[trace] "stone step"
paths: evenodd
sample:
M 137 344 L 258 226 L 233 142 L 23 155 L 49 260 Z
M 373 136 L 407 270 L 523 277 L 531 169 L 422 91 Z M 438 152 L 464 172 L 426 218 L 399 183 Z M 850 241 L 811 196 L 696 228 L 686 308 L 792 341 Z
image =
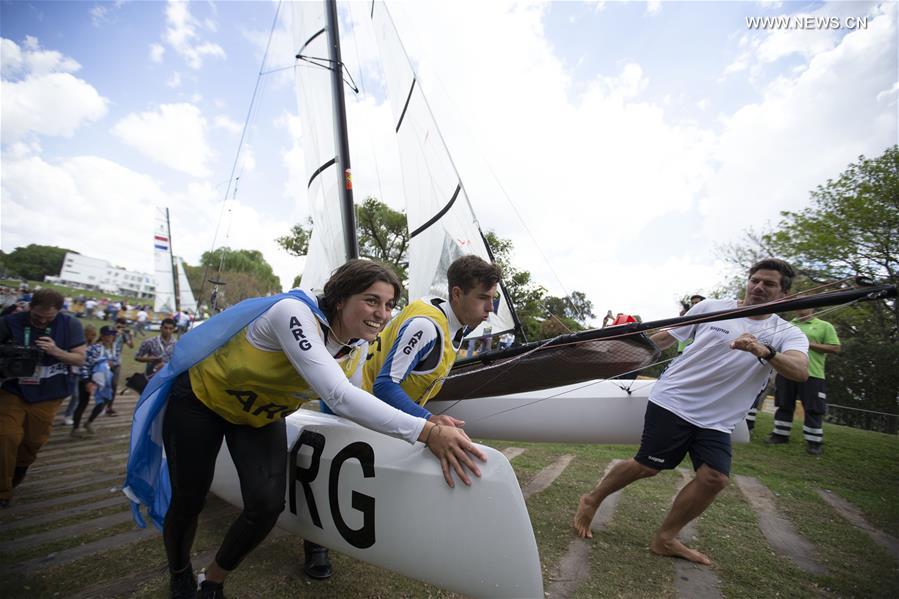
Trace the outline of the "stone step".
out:
M 567 454 L 560 457 L 554 462 L 537 473 L 525 486 L 522 490 L 523 495 L 525 499 L 548 488 L 570 463 L 574 459 L 573 455 Z
M 774 551 L 779 554 L 790 559 L 803 571 L 815 575 L 826 575 L 826 569 L 817 561 L 816 550 L 813 544 L 799 534 L 789 520 L 778 511 L 774 494 L 764 485 L 753 477 L 738 475 L 734 478 L 738 487 L 756 514 L 761 531 Z

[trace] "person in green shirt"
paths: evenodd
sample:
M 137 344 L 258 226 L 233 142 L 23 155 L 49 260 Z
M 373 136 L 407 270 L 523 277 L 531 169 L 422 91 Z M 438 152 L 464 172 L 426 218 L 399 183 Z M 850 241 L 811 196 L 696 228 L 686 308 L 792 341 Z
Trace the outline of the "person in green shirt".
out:
M 807 445 L 807 452 L 813 455 L 820 455 L 823 447 L 823 419 L 826 409 L 825 361 L 828 354 L 838 353 L 841 348 L 840 341 L 834 328 L 830 323 L 814 317 L 814 309 L 810 308 L 796 311 L 796 317 L 791 323 L 799 328 L 809 339 L 808 367 L 809 377 L 806 382 L 800 383 L 788 380 L 778 375 L 775 381 L 775 404 L 777 408 L 774 419 L 774 430 L 766 441 L 767 445 L 786 444 L 789 440 L 797 396 L 802 403 L 805 413 L 803 432 Z

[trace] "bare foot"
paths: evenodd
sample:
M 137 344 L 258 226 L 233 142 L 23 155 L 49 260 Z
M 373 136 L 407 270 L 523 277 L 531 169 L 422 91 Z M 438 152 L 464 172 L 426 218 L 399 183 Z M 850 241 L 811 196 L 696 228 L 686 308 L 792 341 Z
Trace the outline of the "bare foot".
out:
M 664 540 L 657 535 L 653 539 L 650 545 L 650 550 L 655 554 L 662 556 L 678 557 L 687 560 L 704 565 L 711 565 L 711 561 L 709 557 L 700 552 L 686 546 L 674 537 L 674 539 Z
M 592 538 L 591 525 L 594 516 L 600 504 L 594 505 L 589 499 L 589 495 L 581 495 L 579 499 L 579 503 L 573 524 L 577 535 L 582 538 Z

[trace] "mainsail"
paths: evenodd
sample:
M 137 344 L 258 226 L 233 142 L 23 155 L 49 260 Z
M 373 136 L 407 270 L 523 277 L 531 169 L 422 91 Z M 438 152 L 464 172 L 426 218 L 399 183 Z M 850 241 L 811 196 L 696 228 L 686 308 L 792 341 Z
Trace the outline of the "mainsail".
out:
M 375 3 L 371 14 L 393 108 L 404 181 L 410 242 L 410 297 L 446 293 L 446 268 L 456 258 L 465 254 L 475 254 L 488 259 L 492 258 L 473 212 L 471 204 L 388 12 L 383 3 Z M 473 398 L 537 390 L 599 378 L 610 378 L 645 366 L 657 356 L 658 348 L 642 335 L 612 340 L 591 340 L 590 334 L 572 334 L 548 344 L 533 344 L 505 352 L 486 352 L 473 359 L 458 362 L 439 394 L 440 399 Z M 494 333 L 514 329 L 514 311 L 504 291 L 488 324 Z
M 409 254 L 409 297 L 432 295 L 447 297 L 446 269 L 457 257 L 473 253 L 488 261 L 492 260 L 463 184 L 437 126 L 417 78 L 384 3 L 378 2 L 372 7 L 371 18 L 381 57 L 394 116 L 394 123 L 402 166 L 407 220 L 410 237 Z M 494 312 L 482 328 L 491 328 L 493 334 L 514 329 L 513 308 L 505 291 L 501 287 Z
M 155 211 L 154 238 L 155 288 L 154 312 L 158 315 L 163 314 L 167 315 L 176 312 L 175 280 L 173 270 L 173 262 L 171 250 L 171 240 L 168 209 L 164 207 L 156 207 Z
M 344 242 L 344 229 L 340 212 L 334 122 L 333 116 L 335 109 L 332 97 L 328 60 L 329 52 L 322 2 L 291 2 L 284 5 L 287 26 L 292 35 L 298 58 L 295 69 L 297 99 L 301 118 L 305 166 L 310 178 L 307 184 L 307 197 L 313 228 L 300 286 L 307 291 L 319 291 L 335 269 L 349 259 Z

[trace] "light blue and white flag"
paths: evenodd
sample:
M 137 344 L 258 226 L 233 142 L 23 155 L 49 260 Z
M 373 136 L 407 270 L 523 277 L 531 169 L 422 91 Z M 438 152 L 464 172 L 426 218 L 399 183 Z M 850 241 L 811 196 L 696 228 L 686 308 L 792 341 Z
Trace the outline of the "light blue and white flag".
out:
M 232 337 L 282 299 L 296 299 L 308 305 L 322 322 L 327 324 L 327 320 L 318 307 L 316 301 L 299 289 L 269 297 L 247 299 L 215 316 L 198 328 L 191 330 L 178 340 L 171 361 L 152 377 L 142 393 L 135 410 L 132 425 L 130 448 L 123 491 L 132 502 L 132 512 L 136 523 L 142 528 L 147 525 L 140 511 L 140 504 L 145 505 L 152 521 L 161 529 L 171 498 L 171 486 L 163 447 L 162 432 L 164 415 L 170 391 L 176 377 L 204 359 L 224 344 Z

